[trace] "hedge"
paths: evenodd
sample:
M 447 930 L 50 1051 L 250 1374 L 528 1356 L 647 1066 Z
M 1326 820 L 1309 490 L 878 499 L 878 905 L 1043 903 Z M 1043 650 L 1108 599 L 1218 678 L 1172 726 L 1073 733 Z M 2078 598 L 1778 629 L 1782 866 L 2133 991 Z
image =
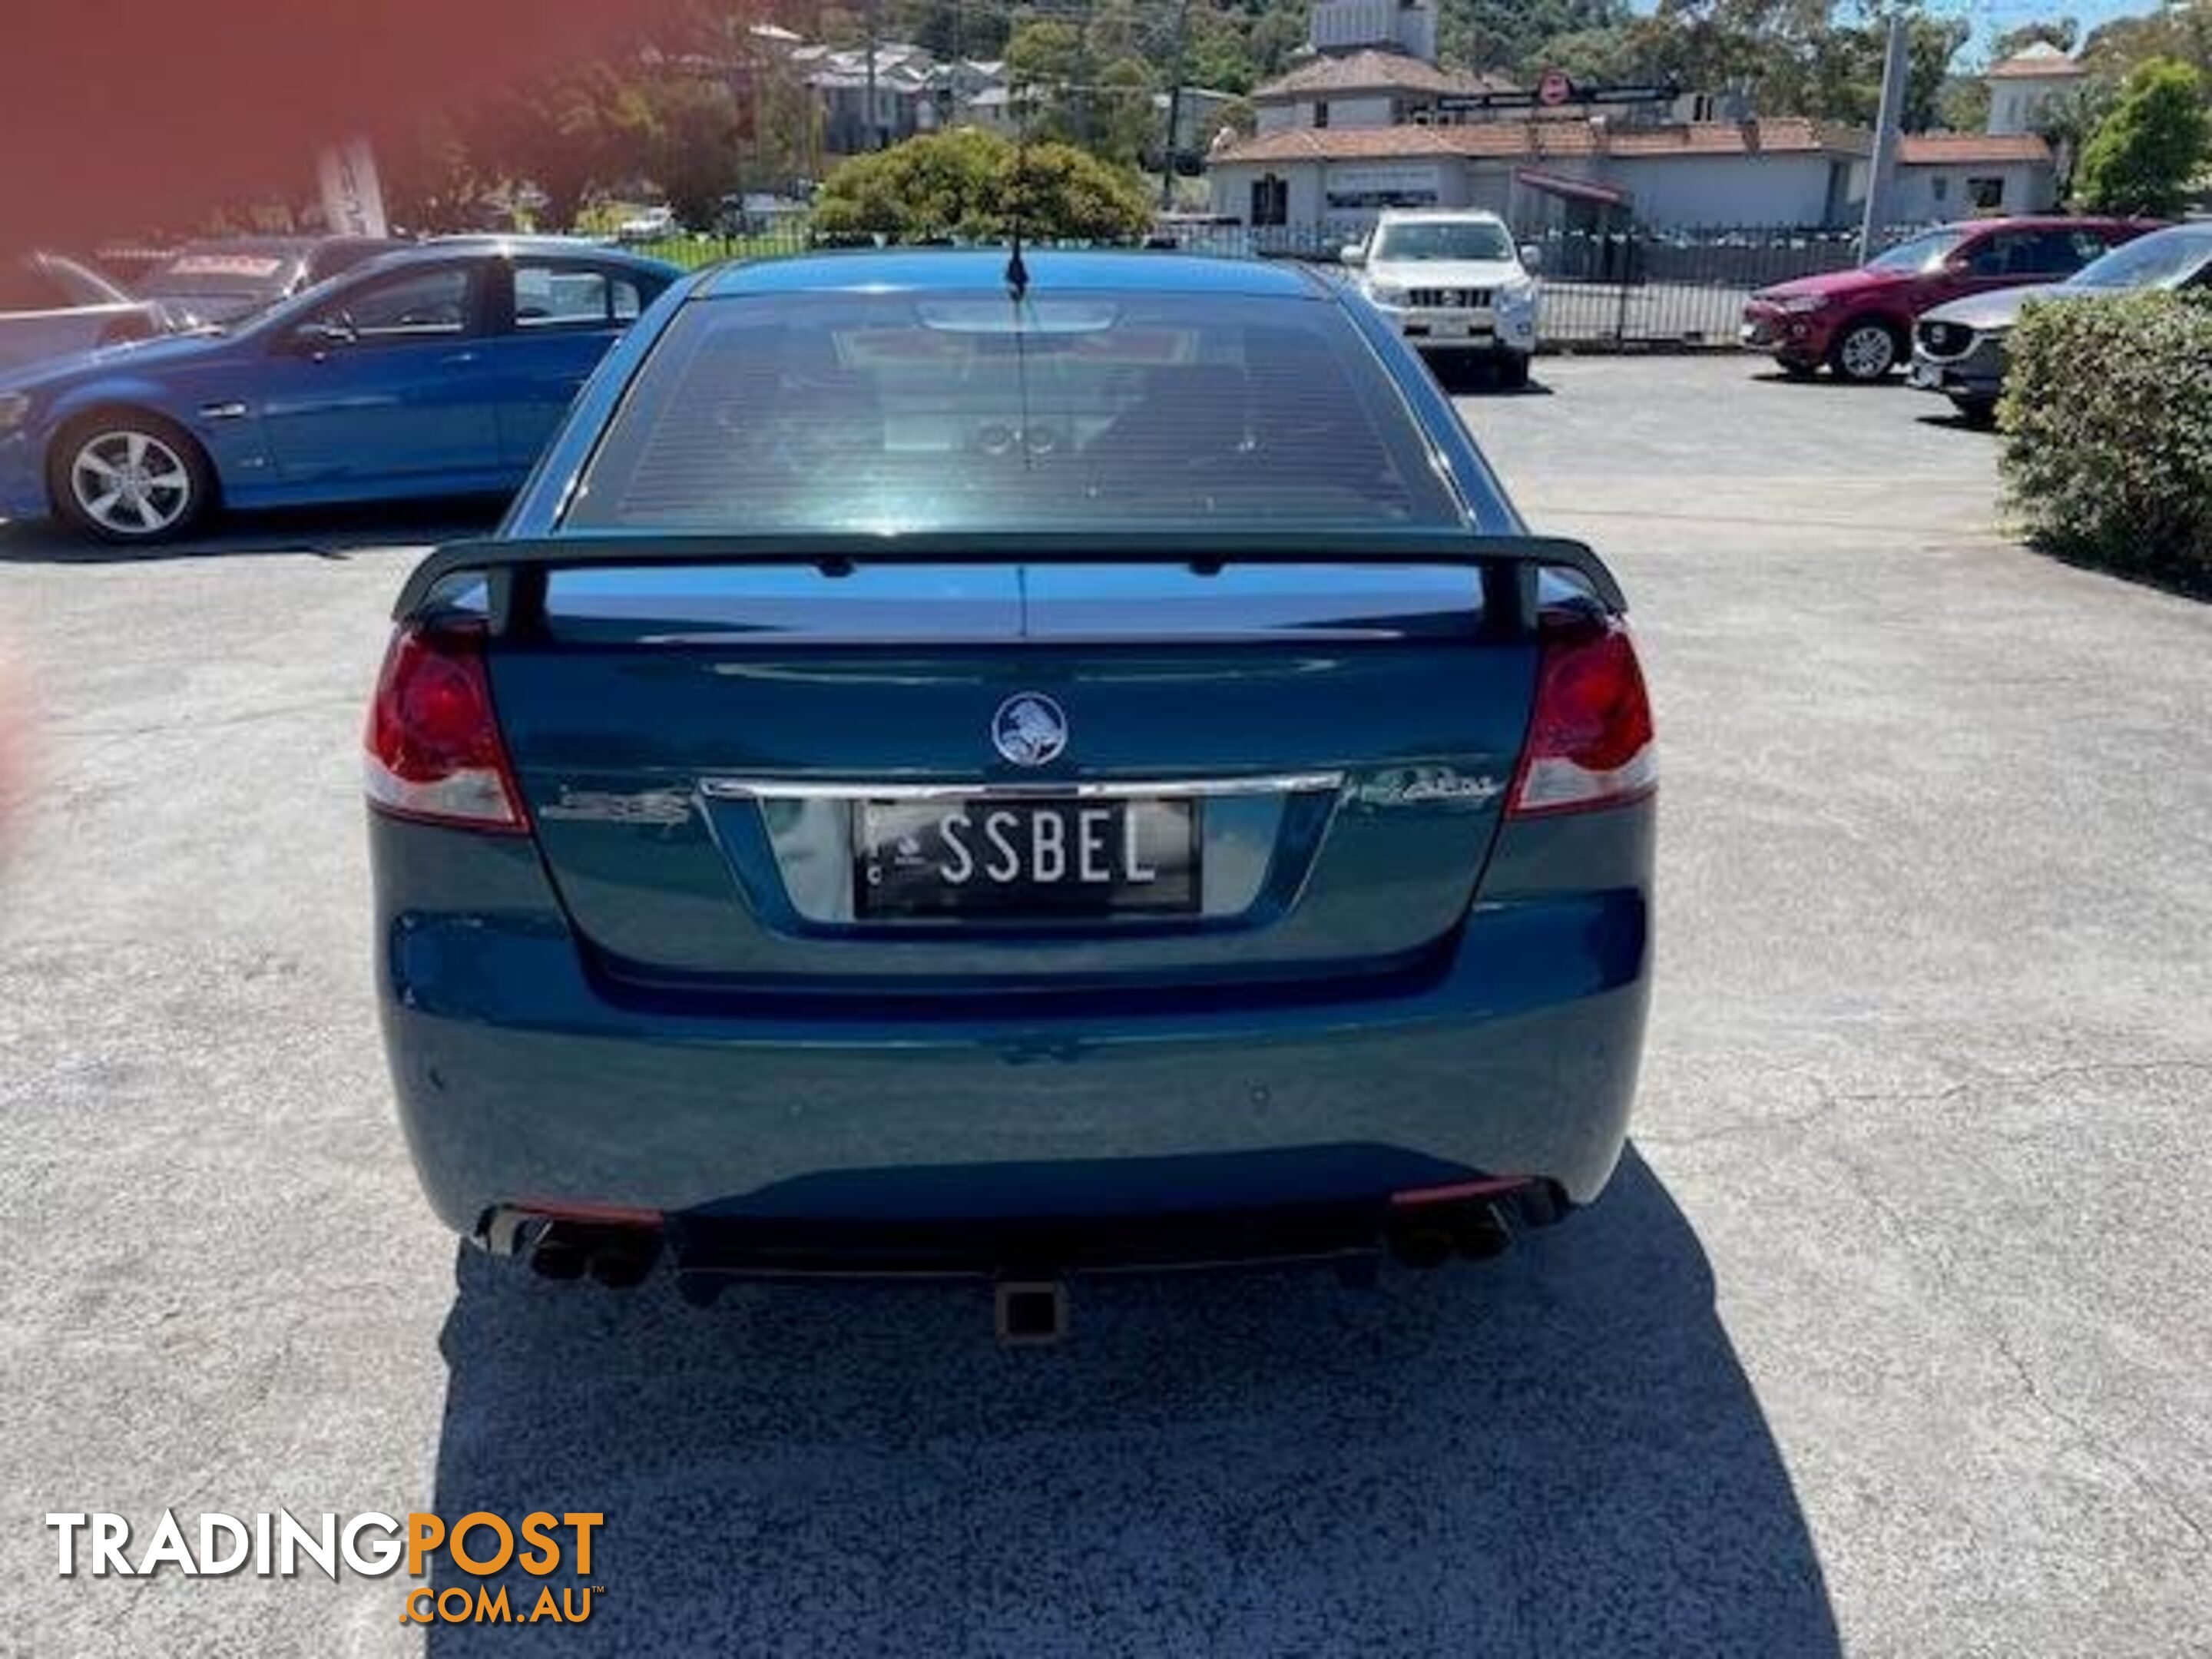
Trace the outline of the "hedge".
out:
M 2000 405 L 2001 464 L 2012 506 L 2033 543 L 2061 557 L 2212 596 L 2212 299 L 2150 291 L 2117 297 L 2039 301 L 2027 307 L 2010 339 L 2005 393 Z

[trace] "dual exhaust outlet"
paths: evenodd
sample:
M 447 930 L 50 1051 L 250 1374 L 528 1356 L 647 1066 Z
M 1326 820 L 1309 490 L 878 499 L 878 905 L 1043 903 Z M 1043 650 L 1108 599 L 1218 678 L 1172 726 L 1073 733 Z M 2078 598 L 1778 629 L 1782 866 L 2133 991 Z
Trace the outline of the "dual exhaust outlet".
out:
M 1485 1182 L 1467 1194 L 1409 1194 L 1393 1203 L 1381 1229 L 1382 1243 L 1395 1262 L 1409 1269 L 1432 1270 L 1455 1258 L 1471 1261 L 1493 1261 L 1512 1247 L 1517 1229 L 1547 1226 L 1559 1218 L 1561 1206 L 1555 1188 L 1542 1182 Z M 665 1249 L 659 1227 L 552 1217 L 521 1237 L 509 1236 L 539 1276 L 554 1280 L 590 1279 L 610 1289 L 637 1286 L 652 1273 Z M 994 1283 L 994 1329 L 999 1342 L 1008 1346 L 1049 1346 L 1065 1340 L 1069 1329 L 1069 1280 L 1058 1272 L 1003 1273 Z M 680 1270 L 677 1289 L 695 1305 L 711 1306 L 726 1275 Z M 1372 1255 L 1360 1273 L 1346 1275 L 1354 1282 L 1372 1275 Z

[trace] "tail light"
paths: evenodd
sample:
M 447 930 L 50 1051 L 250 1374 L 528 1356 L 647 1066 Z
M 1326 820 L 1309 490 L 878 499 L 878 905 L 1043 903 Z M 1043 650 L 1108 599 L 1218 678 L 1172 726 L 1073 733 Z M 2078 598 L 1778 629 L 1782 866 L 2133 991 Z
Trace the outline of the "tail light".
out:
M 1656 787 L 1656 763 L 1652 719 L 1646 690 L 1629 634 L 1619 619 L 1547 616 L 1542 631 L 1543 650 L 1528 738 L 1509 800 L 1509 815 L 1528 817 L 1615 805 L 1642 797 Z
M 526 830 L 520 796 L 499 732 L 478 629 L 448 625 L 433 629 L 404 628 L 393 636 L 383 665 L 365 736 L 364 781 L 371 805 L 397 817 L 510 834 Z

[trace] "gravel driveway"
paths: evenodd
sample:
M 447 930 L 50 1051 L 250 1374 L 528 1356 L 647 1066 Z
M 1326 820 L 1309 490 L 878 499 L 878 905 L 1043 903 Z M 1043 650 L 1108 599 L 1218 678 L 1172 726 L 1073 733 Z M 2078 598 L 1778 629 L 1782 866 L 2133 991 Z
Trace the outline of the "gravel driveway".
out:
M 391 597 L 434 520 L 249 523 L 175 557 L 89 558 L 34 526 L 0 530 L 0 621 L 44 710 L 40 781 L 0 899 L 0 1213 L 13 1256 L 0 1285 L 0 1650 L 34 1655 L 417 1651 L 394 1578 L 58 1579 L 47 1510 L 227 1511 L 604 1510 L 592 1620 L 570 1632 L 435 1626 L 436 1651 L 1160 1654 L 2160 1654 L 2212 1650 L 2212 1173 L 2201 1150 L 2212 1079 L 2212 610 L 2035 558 L 1996 534 L 1991 444 L 1903 390 L 1783 385 L 1729 357 L 1541 361 L 1534 390 L 1462 402 L 1534 525 L 1593 539 L 1627 582 L 1658 702 L 1665 769 L 1659 991 L 1635 1147 L 1602 1205 L 1489 1267 L 1389 1275 L 1371 1291 L 1307 1274 L 1086 1285 L 1065 1348 L 997 1350 L 981 1291 L 953 1288 L 746 1289 L 702 1315 L 659 1282 L 631 1294 L 546 1285 L 457 1252 L 420 1205 L 391 1115 L 373 1025 L 355 743 Z

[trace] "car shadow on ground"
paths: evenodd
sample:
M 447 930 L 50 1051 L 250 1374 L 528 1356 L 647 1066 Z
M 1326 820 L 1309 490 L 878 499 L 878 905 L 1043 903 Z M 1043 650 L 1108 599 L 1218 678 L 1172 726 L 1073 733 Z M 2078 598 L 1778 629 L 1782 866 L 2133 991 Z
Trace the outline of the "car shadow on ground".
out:
M 1932 410 L 1916 416 L 1917 423 L 1923 427 L 1941 430 L 1971 434 L 1993 439 L 1997 435 L 1996 427 L 1992 421 L 1971 419 L 1955 412 L 1937 413 Z
M 1537 376 L 1541 362 L 1533 368 L 1531 378 L 1518 385 L 1508 385 L 1493 365 L 1485 362 L 1457 364 L 1441 359 L 1428 359 L 1428 367 L 1440 387 L 1451 396 L 1478 396 L 1502 398 L 1553 395 L 1552 389 Z
M 1488 1267 L 1388 1273 L 1376 1290 L 1351 1289 L 1322 1272 L 1081 1282 L 1071 1341 L 1057 1349 L 1001 1350 L 989 1340 L 988 1297 L 973 1285 L 745 1287 L 702 1313 L 679 1301 L 664 1273 L 631 1293 L 550 1284 L 465 1249 L 442 1342 L 450 1375 L 435 1495 L 440 1514 L 604 1511 L 590 1581 L 605 1586 L 568 1651 L 1091 1653 L 1761 1653 L 1815 1659 L 1840 1650 L 1821 1570 L 1786 1470 L 1714 1309 L 1712 1278 L 1697 1239 L 1661 1184 L 1632 1151 L 1601 1205 Z M 521 1626 L 432 1625 L 429 1645 L 441 1656 L 541 1650 L 545 1633 Z M 542 1581 L 510 1577 L 516 1612 L 535 1605 Z
M 1873 380 L 1855 380 L 1824 368 L 1817 372 L 1796 376 L 1778 369 L 1754 370 L 1748 378 L 1759 383 L 1844 392 L 1867 392 L 1885 390 L 1908 391 L 1900 373 L 1894 373 Z
M 274 554 L 340 556 L 367 548 L 425 544 L 489 532 L 504 508 L 504 499 L 464 498 L 217 515 L 200 532 L 169 543 L 144 547 L 110 544 L 86 538 L 52 520 L 0 521 L 0 564 L 105 564 Z

